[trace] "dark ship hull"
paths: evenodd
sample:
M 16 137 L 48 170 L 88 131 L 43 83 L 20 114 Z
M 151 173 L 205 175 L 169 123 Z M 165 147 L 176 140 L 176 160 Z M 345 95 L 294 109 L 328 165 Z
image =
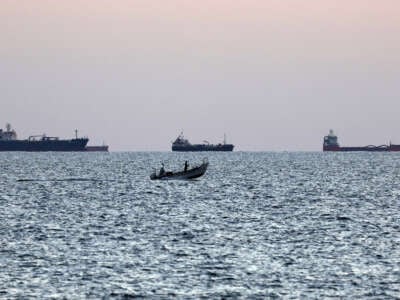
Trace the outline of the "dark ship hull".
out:
M 391 145 L 371 146 L 350 147 L 332 146 L 325 146 L 323 147 L 323 151 L 339 152 L 396 152 L 400 151 L 400 145 L 396 145 L 392 144 Z
M 101 146 L 87 146 L 85 147 L 85 151 L 92 152 L 107 152 L 109 151 L 109 147 L 107 145 L 103 145 Z
M 230 144 L 211 145 L 209 144 L 194 144 L 192 145 L 172 145 L 172 151 L 185 152 L 191 152 L 214 151 L 218 151 L 229 152 L 233 151 L 234 145 Z
M 76 138 L 78 139 L 60 140 L 56 139 L 42 140 L 0 140 L 0 151 L 27 151 L 31 152 L 54 151 L 64 151 L 68 152 L 73 151 L 86 151 L 85 148 L 88 142 L 88 138 Z

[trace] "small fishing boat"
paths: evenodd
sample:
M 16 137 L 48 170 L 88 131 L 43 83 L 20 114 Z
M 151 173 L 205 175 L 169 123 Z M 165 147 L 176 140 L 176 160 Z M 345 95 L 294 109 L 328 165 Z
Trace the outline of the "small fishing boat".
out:
M 169 171 L 165 172 L 163 165 L 158 175 L 155 169 L 150 176 L 151 181 L 152 180 L 188 180 L 197 178 L 203 176 L 205 173 L 209 164 L 207 159 L 205 159 L 202 164 L 189 169 L 186 166 L 186 162 L 185 165 L 185 170 L 176 172 L 173 172 Z

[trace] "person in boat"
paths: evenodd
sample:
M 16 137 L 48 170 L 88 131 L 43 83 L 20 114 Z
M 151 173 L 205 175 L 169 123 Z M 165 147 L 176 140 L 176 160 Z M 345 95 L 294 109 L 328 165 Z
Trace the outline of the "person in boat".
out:
M 188 161 L 185 161 L 184 170 L 184 172 L 187 172 L 189 166 Z
M 161 176 L 165 174 L 164 164 L 162 162 L 162 165 L 159 172 L 159 176 Z

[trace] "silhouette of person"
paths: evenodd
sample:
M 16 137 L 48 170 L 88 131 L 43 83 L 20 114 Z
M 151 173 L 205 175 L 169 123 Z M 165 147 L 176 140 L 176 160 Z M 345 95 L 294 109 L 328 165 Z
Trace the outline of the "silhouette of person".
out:
M 188 161 L 185 161 L 184 172 L 187 172 L 189 164 L 188 165 Z
M 162 165 L 160 169 L 159 173 L 160 177 L 162 175 L 164 175 L 165 171 L 163 162 Z

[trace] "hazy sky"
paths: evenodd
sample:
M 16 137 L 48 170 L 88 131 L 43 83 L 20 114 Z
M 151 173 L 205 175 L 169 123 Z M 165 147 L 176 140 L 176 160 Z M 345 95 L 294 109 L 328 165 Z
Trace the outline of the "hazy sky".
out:
M 400 142 L 400 0 L 379 0 L 285 0 L 235 0 L 169 1 L 85 0 L 0 0 L 0 125 L 10 122 L 21 138 L 42 133 L 63 137 L 72 137 L 76 128 L 91 139 L 90 144 L 108 143 L 111 150 L 169 150 L 173 139 L 182 131 L 193 142 L 209 141 L 216 143 L 222 141 L 224 132 L 238 150 L 321 150 L 322 137 L 331 128 L 337 132 L 342 145 L 361 145 Z

